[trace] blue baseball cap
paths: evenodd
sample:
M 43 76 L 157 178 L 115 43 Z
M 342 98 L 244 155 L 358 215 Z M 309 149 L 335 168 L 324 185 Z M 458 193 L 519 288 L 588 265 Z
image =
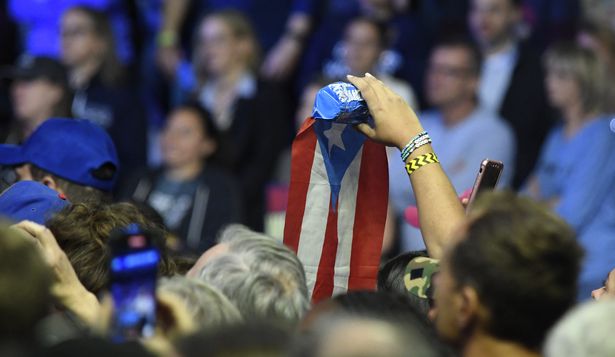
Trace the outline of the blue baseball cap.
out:
M 7 218 L 14 222 L 19 222 L 23 220 L 28 220 L 44 225 L 53 215 L 69 205 L 70 203 L 63 195 L 48 187 L 38 182 L 32 181 L 21 181 L 12 185 L 0 194 L 0 216 Z
M 43 122 L 26 140 L 22 145 L 0 145 L 0 165 L 17 165 L 29 163 L 57 176 L 81 185 L 88 186 L 105 191 L 111 191 L 116 184 L 119 171 L 119 162 L 114 144 L 105 130 L 90 121 L 79 119 L 52 118 Z M 115 171 L 110 179 L 97 178 L 97 170 L 106 165 L 112 165 Z

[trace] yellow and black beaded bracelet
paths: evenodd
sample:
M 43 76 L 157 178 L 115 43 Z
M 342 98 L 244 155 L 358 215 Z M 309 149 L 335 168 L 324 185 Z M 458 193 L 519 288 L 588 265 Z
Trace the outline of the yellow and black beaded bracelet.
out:
M 406 170 L 409 175 L 413 173 L 417 170 L 423 166 L 434 163 L 440 163 L 435 153 L 431 152 L 426 154 L 421 155 L 409 161 L 406 165 Z

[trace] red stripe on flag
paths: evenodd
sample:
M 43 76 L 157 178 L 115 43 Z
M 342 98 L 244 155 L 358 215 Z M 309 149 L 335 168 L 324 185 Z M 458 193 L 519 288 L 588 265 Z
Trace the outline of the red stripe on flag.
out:
M 348 290 L 375 289 L 381 254 L 388 201 L 388 169 L 386 153 L 382 145 L 367 140 L 363 145 L 362 166 L 360 172 L 357 192 L 361 193 L 357 196 L 350 266 L 350 274 L 348 284 Z M 369 163 L 369 169 L 362 169 L 366 167 L 365 163 Z
M 338 238 L 337 234 L 338 230 L 338 214 L 331 209 L 330 209 L 328 214 L 322 253 L 319 265 L 314 288 L 312 295 L 312 302 L 315 304 L 332 296 L 334 287 L 334 279 L 338 242 Z
M 304 123 L 292 145 L 291 173 L 288 202 L 286 213 L 284 232 L 284 243 L 297 254 L 307 195 L 308 191 L 317 140 L 315 132 L 311 128 L 315 119 L 309 118 Z

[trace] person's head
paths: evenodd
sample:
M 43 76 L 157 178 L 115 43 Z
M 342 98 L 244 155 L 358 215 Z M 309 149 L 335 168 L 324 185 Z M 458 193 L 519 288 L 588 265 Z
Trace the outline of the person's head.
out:
M 295 124 L 298 131 L 303 123 L 307 118 L 312 116 L 312 114 L 315 102 L 316 96 L 319 90 L 331 82 L 325 78 L 321 77 L 316 77 L 306 85 L 303 89 L 295 115 Z
M 163 162 L 167 168 L 178 168 L 203 162 L 214 154 L 217 146 L 217 131 L 209 114 L 197 105 L 187 104 L 175 108 L 169 115 L 162 133 L 161 142 Z
M 0 145 L 0 164 L 17 166 L 16 172 L 20 180 L 35 180 L 63 194 L 72 202 L 79 202 L 88 200 L 100 201 L 108 197 L 115 186 L 119 172 L 119 163 L 114 144 L 108 134 L 100 127 L 86 120 L 51 118 L 42 123 L 21 146 Z
M 219 327 L 233 325 L 241 322 L 242 318 L 236 307 L 217 289 L 199 279 L 176 275 L 172 277 L 159 279 L 158 290 L 172 294 L 176 296 L 185 303 L 187 310 L 193 318 L 195 325 L 202 329 Z
M 546 208 L 526 198 L 517 197 L 511 193 L 493 193 L 480 196 L 464 227 L 460 229 L 458 242 L 444 255 L 436 282 L 435 301 L 437 310 L 436 327 L 443 338 L 461 348 L 476 336 L 489 336 L 493 339 L 534 351 L 538 351 L 547 332 L 554 324 L 575 302 L 582 250 L 576 241 L 574 231 L 560 218 Z
M 206 15 L 199 23 L 195 37 L 195 48 L 193 61 L 198 77 L 203 78 L 221 76 L 237 70 L 256 70 L 258 64 L 259 50 L 253 29 L 247 18 L 239 12 L 230 10 L 224 10 Z
M 71 69 L 93 64 L 97 66 L 101 73 L 102 80 L 109 84 L 113 83 L 118 80 L 120 73 L 120 63 L 118 59 L 115 44 L 114 35 L 108 17 L 104 12 L 85 6 L 77 6 L 71 8 L 64 13 L 61 20 L 61 56 L 64 63 Z
M 474 37 L 481 47 L 487 51 L 496 49 L 500 46 L 513 39 L 515 35 L 515 28 L 522 19 L 521 6 L 521 0 L 472 0 L 468 20 L 469 26 Z
M 428 66 L 426 84 L 426 94 L 429 104 L 438 108 L 453 107 L 466 102 L 475 100 L 479 82 L 481 62 L 481 57 L 475 45 L 470 41 L 464 38 L 448 38 L 438 43 L 432 50 Z
M 343 41 L 344 49 L 343 59 L 351 74 L 358 75 L 363 75 L 367 72 L 373 71 L 380 57 L 382 52 L 387 46 L 387 30 L 385 26 L 373 20 L 366 18 L 357 18 L 349 23 L 346 27 L 345 33 Z
M 287 357 L 291 338 L 292 337 L 288 331 L 277 326 L 264 323 L 261 321 L 229 326 L 224 326 L 217 328 L 204 330 L 183 339 L 176 343 L 176 347 L 180 354 L 185 357 L 198 357 L 202 356 L 219 357 L 241 356 L 246 357 Z
M 362 357 L 366 356 L 379 357 L 428 357 L 445 356 L 444 352 L 438 347 L 430 344 L 420 333 L 406 326 L 370 317 L 350 316 L 332 316 L 317 323 L 313 332 L 309 337 L 301 336 L 305 341 L 299 341 L 294 356 L 309 357 Z
M 411 252 L 403 253 L 387 261 L 381 268 L 378 273 L 378 278 L 377 287 L 378 291 L 392 292 L 405 295 L 414 303 L 416 308 L 427 317 L 430 307 L 430 300 L 434 296 L 429 296 L 433 290 L 432 285 L 434 269 L 426 269 L 421 260 L 427 257 L 426 251 Z M 429 267 L 436 267 L 430 260 Z
M 560 110 L 572 105 L 578 105 L 584 114 L 602 111 L 605 85 L 603 75 L 603 70 L 594 53 L 573 43 L 560 43 L 554 45 L 545 52 L 544 59 L 544 64 L 546 68 L 546 86 L 549 99 L 552 105 Z
M 238 308 L 246 321 L 263 320 L 292 327 L 302 317 L 309 307 L 309 300 L 304 270 L 300 261 L 294 253 L 280 242 L 268 236 L 254 232 L 240 225 L 231 225 L 222 232 L 219 244 L 203 254 L 188 275 L 198 276 L 206 282 L 220 289 Z
M 24 133 L 24 139 L 43 121 L 51 117 L 64 117 L 69 116 L 72 96 L 68 84 L 66 69 L 61 63 L 54 59 L 47 57 L 35 57 L 24 55 L 19 60 L 16 66 L 6 71 L 4 76 L 13 80 L 11 87 L 11 97 L 14 114 L 19 123 L 30 131 Z
M 558 322 L 549 334 L 546 340 L 543 351 L 545 357 L 609 357 L 615 355 L 615 340 L 612 335 L 615 328 L 615 301 L 611 300 L 599 302 L 589 302 L 577 307 L 565 315 L 563 319 Z
M 300 344 L 301 356 L 441 356 L 443 351 L 442 346 L 437 340 L 435 332 L 424 317 L 405 296 L 394 293 L 365 291 L 357 291 L 339 295 L 318 305 L 310 312 L 309 321 L 304 321 Z
M 159 267 L 159 273 L 163 276 L 168 276 L 174 273 L 175 267 L 168 255 L 164 244 L 165 232 L 148 220 L 143 215 L 134 205 L 127 203 L 101 204 L 89 203 L 79 203 L 71 206 L 55 215 L 52 219 L 47 222 L 47 226 L 57 239 L 58 243 L 69 259 L 76 272 L 79 279 L 86 289 L 94 293 L 101 291 L 106 285 L 109 279 L 109 271 L 110 251 L 108 244 L 111 233 L 115 230 L 136 223 L 156 236 L 154 240 L 161 251 L 161 261 Z
M 606 299 L 615 299 L 615 269 L 612 269 L 607 275 L 601 287 L 598 288 L 592 291 L 591 295 L 593 299 L 597 300 Z
M 13 229 L 1 224 L 0 229 L 0 317 L 0 337 L 5 338 L 30 338 L 36 323 L 46 315 L 52 305 L 51 292 L 52 278 L 47 265 L 33 242 Z

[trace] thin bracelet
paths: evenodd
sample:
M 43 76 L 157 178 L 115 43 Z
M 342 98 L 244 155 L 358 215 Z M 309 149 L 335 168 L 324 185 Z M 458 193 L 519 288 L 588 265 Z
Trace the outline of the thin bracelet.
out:
M 414 150 L 415 150 L 419 147 L 431 142 L 431 139 L 427 133 L 423 132 L 411 140 L 404 148 L 401 153 L 401 157 L 404 163 Z
M 405 162 L 408 158 L 414 151 L 422 146 L 426 145 L 431 143 L 432 141 L 429 136 L 425 136 L 414 143 L 410 147 L 408 151 L 402 156 L 402 160 Z
M 426 131 L 424 131 L 411 138 L 409 141 L 402 150 L 401 153 L 402 160 L 405 162 L 405 158 L 406 160 L 409 155 L 408 151 L 409 152 L 412 147 L 416 144 L 416 142 L 426 137 L 429 138 L 429 137 Z
M 435 153 L 431 152 L 426 154 L 421 155 L 409 161 L 406 165 L 406 170 L 409 176 L 410 175 L 420 168 L 426 165 L 434 163 L 440 163 Z

